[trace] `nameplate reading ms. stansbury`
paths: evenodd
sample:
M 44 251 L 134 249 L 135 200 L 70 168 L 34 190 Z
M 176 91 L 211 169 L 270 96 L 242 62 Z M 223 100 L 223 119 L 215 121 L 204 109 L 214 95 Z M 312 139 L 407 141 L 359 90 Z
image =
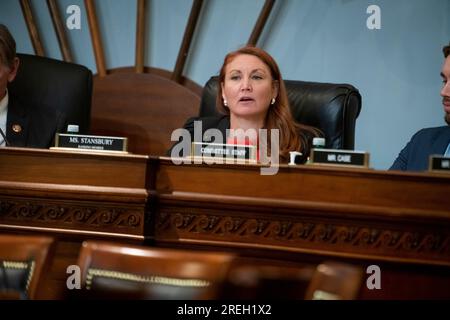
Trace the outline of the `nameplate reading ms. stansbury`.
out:
M 127 152 L 127 138 L 121 137 L 97 136 L 88 135 L 70 134 L 57 134 L 55 141 L 55 147 L 58 149 L 80 149 L 100 151 L 106 151 Z

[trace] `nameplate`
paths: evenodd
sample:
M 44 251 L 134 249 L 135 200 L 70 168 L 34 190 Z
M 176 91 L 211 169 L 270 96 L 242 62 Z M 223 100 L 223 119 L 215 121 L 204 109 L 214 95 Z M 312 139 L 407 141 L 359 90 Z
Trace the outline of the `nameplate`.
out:
M 436 171 L 450 173 L 450 157 L 445 157 L 441 155 L 431 155 L 429 158 L 429 171 Z
M 205 162 L 224 163 L 257 163 L 257 150 L 256 146 L 246 145 L 224 144 L 217 143 L 199 142 L 193 142 L 191 150 L 191 156 L 195 162 L 195 160 L 205 160 Z
M 369 153 L 360 151 L 343 150 L 325 149 L 311 149 L 311 155 L 310 160 L 312 164 L 331 165 L 335 165 L 353 167 L 360 167 L 369 168 Z
M 65 134 L 57 133 L 55 140 L 55 149 L 79 149 L 96 151 L 123 152 L 127 152 L 127 138 L 121 137 L 97 136 L 89 135 L 69 134 Z

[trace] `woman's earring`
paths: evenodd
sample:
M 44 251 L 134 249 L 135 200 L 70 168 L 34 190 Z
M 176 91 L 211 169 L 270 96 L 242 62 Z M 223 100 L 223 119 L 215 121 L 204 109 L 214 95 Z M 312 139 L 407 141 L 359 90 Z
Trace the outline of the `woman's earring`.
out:
M 223 102 L 224 106 L 228 107 L 226 106 L 228 106 L 227 100 L 224 99 Z
M 274 105 L 275 103 L 275 98 L 272 98 L 271 103 L 271 105 Z

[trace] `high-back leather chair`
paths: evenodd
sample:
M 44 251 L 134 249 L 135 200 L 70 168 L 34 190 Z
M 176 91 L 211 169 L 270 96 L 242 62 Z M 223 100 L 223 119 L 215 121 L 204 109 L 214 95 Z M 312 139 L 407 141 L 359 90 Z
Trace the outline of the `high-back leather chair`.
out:
M 286 87 L 293 117 L 300 123 L 312 126 L 318 128 L 324 133 L 326 141 L 326 148 L 354 150 L 356 120 L 361 110 L 361 96 L 358 91 L 354 86 L 347 84 L 339 84 L 284 80 Z M 199 116 L 212 116 L 218 114 L 216 107 L 216 98 L 217 94 L 218 76 L 209 78 L 203 90 Z
M 334 261 L 325 261 L 317 266 L 316 270 L 311 280 L 305 295 L 305 299 L 310 300 L 350 300 L 357 299 L 361 290 L 361 286 L 363 282 L 363 271 L 360 266 Z
M 12 83 L 8 85 L 8 90 L 14 95 L 20 98 L 21 102 L 31 106 L 35 106 L 39 105 L 40 108 L 47 108 L 51 112 L 56 110 L 64 115 L 68 124 L 79 125 L 79 133 L 89 133 L 90 125 L 91 102 L 92 94 L 92 72 L 84 66 L 43 57 L 25 54 L 17 54 L 20 60 L 19 70 L 15 79 Z
M 0 298 L 13 299 L 11 298 L 26 299 L 35 299 L 37 295 L 39 286 L 45 273 L 49 266 L 49 261 L 52 255 L 54 239 L 47 237 L 38 236 L 0 235 L 0 236 Z
M 225 298 L 244 299 L 269 299 L 322 300 L 349 300 L 358 299 L 362 284 L 363 272 L 360 266 L 333 261 L 326 261 L 317 265 L 309 263 L 290 265 L 287 263 L 260 261 L 253 261 L 250 259 L 243 259 L 237 261 L 230 269 L 227 284 L 224 291 Z
M 311 264 L 291 265 L 285 261 L 266 261 L 259 259 L 244 258 L 236 261 L 230 269 L 223 295 L 225 299 L 236 299 L 240 300 L 244 299 L 269 300 L 303 300 L 306 291 L 315 271 L 315 266 Z
M 78 262 L 82 273 L 82 290 L 75 296 L 82 299 L 87 298 L 156 299 L 212 299 L 220 296 L 222 282 L 226 279 L 228 268 L 233 259 L 232 255 L 219 253 L 144 247 L 104 242 L 87 241 L 83 243 Z

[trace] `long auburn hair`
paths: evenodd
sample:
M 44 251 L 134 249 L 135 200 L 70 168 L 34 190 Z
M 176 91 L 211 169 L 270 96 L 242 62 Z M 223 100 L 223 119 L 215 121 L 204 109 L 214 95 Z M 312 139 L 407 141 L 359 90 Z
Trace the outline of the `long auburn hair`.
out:
M 278 86 L 278 94 L 273 105 L 270 105 L 266 116 L 265 127 L 270 132 L 271 129 L 278 129 L 280 140 L 280 158 L 286 161 L 289 157 L 289 151 L 299 151 L 303 153 L 304 157 L 308 156 L 310 147 L 308 137 L 321 136 L 320 130 L 313 127 L 297 123 L 294 119 L 292 115 L 288 99 L 286 88 L 278 66 L 274 59 L 265 51 L 259 48 L 251 46 L 246 46 L 229 53 L 225 56 L 223 64 L 220 70 L 219 79 L 218 92 L 216 100 L 216 105 L 219 112 L 230 115 L 230 111 L 228 107 L 224 105 L 222 97 L 222 85 L 225 80 L 225 76 L 226 66 L 236 57 L 243 54 L 246 54 L 255 56 L 268 66 L 272 77 L 272 81 L 276 81 Z M 267 147 L 270 148 L 270 133 Z

